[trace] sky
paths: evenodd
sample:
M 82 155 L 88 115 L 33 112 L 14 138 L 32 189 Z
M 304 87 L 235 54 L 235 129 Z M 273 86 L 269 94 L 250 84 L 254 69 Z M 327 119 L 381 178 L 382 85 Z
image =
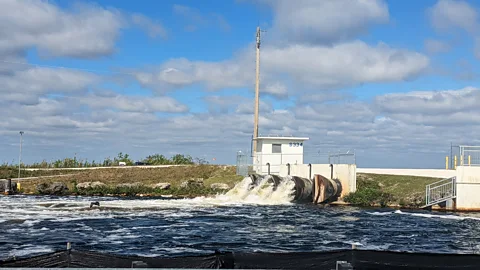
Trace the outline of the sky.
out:
M 259 135 L 304 136 L 310 139 L 304 144 L 305 162 L 325 162 L 329 152 L 355 152 L 357 167 L 388 168 L 443 168 L 452 144 L 480 145 L 480 105 L 479 74 L 480 44 L 479 19 L 480 3 L 476 1 L 446 0 L 405 1 L 369 0 L 266 0 L 154 1 L 104 0 L 92 1 L 0 0 L 0 162 L 18 163 L 20 140 L 19 131 L 23 131 L 22 160 L 29 163 L 75 156 L 90 161 L 116 156 L 120 152 L 127 153 L 135 160 L 157 153 L 169 156 L 179 153 L 201 158 L 215 164 L 235 164 L 237 151 L 249 151 L 253 129 L 255 70 L 255 34 L 257 25 L 262 28 Z

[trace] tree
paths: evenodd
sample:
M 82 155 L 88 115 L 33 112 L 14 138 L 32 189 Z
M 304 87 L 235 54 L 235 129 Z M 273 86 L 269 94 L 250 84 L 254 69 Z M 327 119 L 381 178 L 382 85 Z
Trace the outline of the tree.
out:
M 128 154 L 123 154 L 121 151 L 114 160 L 114 164 L 118 165 L 120 161 L 121 162 L 125 162 L 127 166 L 133 165 L 133 161 L 130 159 Z
M 172 163 L 176 165 L 185 165 L 194 164 L 193 159 L 192 157 L 188 155 L 189 156 L 180 155 L 182 154 L 176 154 L 178 155 L 174 155 L 171 160 L 172 160 Z
M 153 165 L 167 165 L 171 164 L 171 161 L 163 155 L 157 154 L 153 154 L 155 155 L 150 155 L 145 158 L 144 161 L 146 164 Z

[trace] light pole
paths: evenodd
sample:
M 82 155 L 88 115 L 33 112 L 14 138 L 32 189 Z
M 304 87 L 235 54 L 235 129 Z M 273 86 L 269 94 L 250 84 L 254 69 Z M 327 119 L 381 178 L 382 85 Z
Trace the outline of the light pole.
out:
M 21 163 L 22 147 L 22 139 L 24 132 L 22 131 L 18 132 L 20 133 L 20 145 L 19 160 L 19 165 L 18 178 L 20 178 L 21 168 Z

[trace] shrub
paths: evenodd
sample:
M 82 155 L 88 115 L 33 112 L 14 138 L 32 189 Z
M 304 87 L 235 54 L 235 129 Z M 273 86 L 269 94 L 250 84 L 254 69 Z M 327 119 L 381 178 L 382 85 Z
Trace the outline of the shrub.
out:
M 372 206 L 379 205 L 384 208 L 394 201 L 393 195 L 387 192 L 382 191 L 379 186 L 372 182 L 365 182 L 369 184 L 360 185 L 356 192 L 348 194 L 344 199 L 344 201 L 355 205 L 364 206 Z
M 185 188 L 173 187 L 168 190 L 163 190 L 159 188 L 155 188 L 147 186 L 123 186 L 111 187 L 105 186 L 82 189 L 77 189 L 77 194 L 87 196 L 103 196 L 108 194 L 115 195 L 120 195 L 132 197 L 140 194 L 161 195 L 188 196 L 198 196 L 213 195 L 218 193 L 220 191 L 207 187 L 193 187 Z

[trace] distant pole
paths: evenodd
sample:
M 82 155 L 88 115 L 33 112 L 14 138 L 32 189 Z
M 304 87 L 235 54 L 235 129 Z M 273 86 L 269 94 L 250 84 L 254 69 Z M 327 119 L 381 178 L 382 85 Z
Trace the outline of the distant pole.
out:
M 257 142 L 256 140 L 258 136 L 259 103 L 259 84 L 260 80 L 259 76 L 260 72 L 260 52 L 261 36 L 260 31 L 261 33 L 260 27 L 257 27 L 256 36 L 256 70 L 255 91 L 255 100 L 254 121 L 253 148 L 253 152 L 256 153 L 257 151 Z
M 450 157 L 450 168 L 453 168 L 453 143 L 451 142 Z
M 22 149 L 22 141 L 23 141 L 22 139 L 24 132 L 22 131 L 19 132 L 20 136 L 20 142 L 19 159 L 19 165 L 18 174 L 18 178 L 20 178 L 21 174 L 21 165 Z

